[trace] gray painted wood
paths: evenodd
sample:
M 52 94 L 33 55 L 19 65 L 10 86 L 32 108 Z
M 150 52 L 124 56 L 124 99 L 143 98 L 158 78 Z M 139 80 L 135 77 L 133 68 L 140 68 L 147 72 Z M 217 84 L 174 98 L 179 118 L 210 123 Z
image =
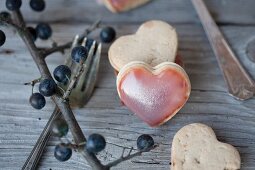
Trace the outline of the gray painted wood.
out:
M 107 50 L 109 45 L 104 45 L 102 60 L 100 67 L 99 79 L 93 97 L 84 109 L 73 109 L 85 135 L 93 133 L 100 133 L 104 135 L 108 143 L 105 151 L 98 156 L 105 163 L 117 158 L 121 153 L 120 146 L 131 147 L 136 145 L 135 140 L 140 134 L 147 133 L 152 135 L 159 147 L 151 152 L 123 163 L 114 169 L 124 170 L 128 169 L 165 170 L 169 169 L 171 144 L 174 134 L 182 127 L 190 123 L 199 122 L 204 123 L 212 127 L 220 140 L 234 145 L 240 152 L 242 160 L 242 169 L 247 170 L 255 169 L 255 100 L 253 99 L 243 102 L 235 100 L 227 94 L 224 81 L 208 41 L 201 26 L 189 23 L 195 16 L 184 14 L 175 19 L 171 14 L 175 13 L 175 17 L 181 13 L 185 13 L 184 9 L 191 8 L 186 1 L 173 0 L 169 3 L 175 4 L 178 8 L 167 15 L 162 13 L 161 16 L 169 21 L 177 21 L 176 27 L 179 35 L 179 52 L 182 56 L 185 63 L 185 68 L 190 77 L 192 85 L 192 92 L 189 101 L 175 117 L 165 124 L 157 128 L 151 128 L 142 122 L 125 107 L 120 104 L 115 87 L 115 76 L 107 58 Z M 7 35 L 6 44 L 0 48 L 0 146 L 0 169 L 15 170 L 20 168 L 31 150 L 54 108 L 53 104 L 48 98 L 46 107 L 39 111 L 32 109 L 28 102 L 31 91 L 30 87 L 21 84 L 39 76 L 37 69 L 20 38 L 13 34 L 10 30 L 4 29 Z M 225 36 L 238 56 L 241 62 L 255 80 L 255 64 L 250 61 L 246 54 L 246 45 L 255 38 L 255 26 L 237 26 L 230 25 L 221 27 Z M 110 16 L 105 21 L 112 22 L 117 31 L 118 36 L 134 32 L 142 20 L 157 17 L 157 13 L 140 16 L 142 9 L 161 9 L 168 10 L 160 3 L 154 3 L 138 10 L 129 13 L 128 23 L 123 23 L 123 17 L 128 15 L 114 16 L 101 7 L 95 6 L 94 2 L 86 0 L 88 13 L 92 13 L 92 8 L 96 8 L 100 14 L 106 14 Z M 56 160 L 53 155 L 54 146 L 60 141 L 56 138 L 52 137 L 38 169 L 48 170 L 73 169 L 91 169 L 79 154 L 75 153 L 69 161 L 61 163 Z M 53 40 L 63 43 L 71 39 L 76 33 L 80 33 L 87 25 L 83 23 L 68 24 L 62 23 L 52 25 L 54 31 Z M 48 13 L 32 15 L 30 10 L 25 10 L 26 17 L 31 21 L 37 20 L 41 14 L 43 20 L 60 21 L 61 15 L 65 21 L 71 18 L 74 13 L 71 8 L 63 13 L 67 8 L 62 9 L 48 5 L 50 11 L 59 10 L 59 14 L 52 16 Z M 61 54 L 54 54 L 47 59 L 51 71 L 58 65 L 65 62 Z M 221 17 L 220 22 L 234 22 L 233 19 L 235 15 L 233 11 Z M 50 42 L 37 41 L 37 45 L 49 46 Z M 240 5 L 241 0 L 236 0 L 231 6 Z M 84 21 L 95 15 L 85 15 Z M 46 1 L 55 5 L 58 1 Z M 228 3 L 232 0 L 226 0 L 221 3 Z M 246 4 L 247 11 L 252 7 Z M 245 23 L 237 18 L 236 22 Z M 254 0 L 245 0 L 251 4 Z M 215 1 L 211 0 L 212 8 Z M 68 1 L 63 1 L 65 7 Z M 241 16 L 249 14 L 244 12 Z M 67 135 L 71 140 L 71 134 Z
M 77 22 L 90 22 L 94 20 L 102 17 L 102 20 L 106 22 L 117 22 L 121 23 L 125 22 L 134 22 L 136 23 L 150 19 L 160 19 L 176 23 L 191 23 L 198 22 L 198 19 L 191 3 L 189 0 L 152 0 L 151 4 L 145 5 L 145 7 L 131 11 L 132 12 L 124 13 L 117 15 L 113 14 L 109 11 L 103 6 L 97 5 L 96 0 L 46 0 L 46 4 L 47 6 L 45 12 L 41 13 L 34 13 L 29 6 L 28 0 L 27 1 L 23 1 L 22 10 L 24 14 L 27 21 L 38 22 L 38 20 L 43 21 L 60 22 L 64 22 L 70 20 Z M 227 24 L 227 23 L 244 24 L 255 24 L 255 10 L 254 12 L 255 0 L 205 0 L 206 3 L 210 11 L 211 11 L 217 22 Z M 5 9 L 5 0 L 0 0 L 0 10 Z
M 169 169 L 171 141 L 175 133 L 183 126 L 190 123 L 201 122 L 213 127 L 218 137 L 222 141 L 227 142 L 237 147 L 242 156 L 242 169 L 254 169 L 255 145 L 254 141 L 255 137 L 255 126 L 254 99 L 243 102 L 237 101 L 230 97 L 225 90 L 225 85 L 215 58 L 203 31 L 199 25 L 176 25 L 180 40 L 180 53 L 183 57 L 185 63 L 185 67 L 190 77 L 192 84 L 192 93 L 188 103 L 185 106 L 175 117 L 164 125 L 158 128 L 150 128 L 120 104 L 115 87 L 115 77 L 107 58 L 107 45 L 104 47 L 99 77 L 95 92 L 90 101 L 84 109 L 75 109 L 76 116 L 85 134 L 98 133 L 104 134 L 108 143 L 106 151 L 99 155 L 104 162 L 114 159 L 120 154 L 121 150 L 118 146 L 124 146 L 128 147 L 135 146 L 135 141 L 138 136 L 143 133 L 147 133 L 152 134 L 159 146 L 153 152 L 145 154 L 130 161 L 120 164 L 116 169 L 148 169 Z M 43 128 L 53 109 L 53 105 L 48 99 L 46 108 L 40 111 L 32 109 L 28 102 L 31 89 L 21 84 L 39 76 L 29 54 L 20 39 L 7 30 L 6 31 L 8 36 L 7 43 L 1 48 L 0 57 L 0 66 L 1 70 L 0 75 L 0 127 L 0 156 L 1 168 L 8 169 L 18 169 L 26 159 L 39 134 Z M 255 33 L 254 27 L 247 27 L 230 26 L 221 28 L 232 46 L 251 75 L 255 78 L 254 64 L 250 62 L 245 54 L 245 45 Z M 90 169 L 80 156 L 75 153 L 69 162 L 59 163 L 53 156 L 54 145 L 58 144 L 58 139 L 52 138 L 43 157 L 40 165 L 40 169 Z M 74 26 L 60 24 L 53 24 L 54 33 L 53 38 L 60 42 L 64 42 L 70 39 L 75 33 L 80 32 L 85 27 L 81 25 Z M 137 27 L 137 25 L 123 25 L 121 26 L 115 26 L 118 31 L 118 36 L 133 32 Z M 47 59 L 51 70 L 64 60 L 60 54 L 54 54 Z M 49 45 L 49 42 L 39 42 L 37 43 L 45 46 Z M 14 50 L 13 53 L 5 54 L 9 50 Z

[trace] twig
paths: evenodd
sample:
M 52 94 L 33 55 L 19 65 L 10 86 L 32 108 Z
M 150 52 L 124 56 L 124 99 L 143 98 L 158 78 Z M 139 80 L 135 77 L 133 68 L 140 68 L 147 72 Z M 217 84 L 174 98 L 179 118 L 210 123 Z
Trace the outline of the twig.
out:
M 36 64 L 39 69 L 42 76 L 42 78 L 52 78 L 52 77 L 45 61 L 41 56 L 41 55 L 38 51 L 31 36 L 25 30 L 23 34 L 21 36 L 23 40 L 27 46 Z M 62 109 L 65 108 L 69 108 L 64 105 L 68 105 L 68 103 L 64 102 L 56 102 L 61 100 L 61 97 L 57 94 L 55 95 L 53 95 L 52 98 L 53 99 L 59 108 L 66 119 L 70 119 L 69 122 L 71 121 L 73 124 L 77 124 L 76 125 L 75 129 L 80 129 L 78 130 L 74 130 L 74 126 L 70 126 L 71 131 L 79 131 L 79 133 L 74 133 L 76 134 L 74 138 L 76 142 L 80 143 L 84 142 L 85 138 L 75 118 L 73 119 L 69 117 L 69 115 L 73 114 L 71 110 L 72 109 Z M 17 25 L 24 29 L 25 24 L 21 13 L 19 11 L 15 11 L 13 12 L 12 12 Z
M 13 23 L 13 22 L 9 20 L 5 20 L 1 18 L 0 23 L 0 25 L 12 28 L 17 31 L 20 31 L 18 30 L 23 31 L 22 28 L 21 28 L 17 25 Z
M 48 78 L 52 79 L 52 77 L 46 63 L 43 55 L 38 49 L 35 45 L 35 44 L 31 36 L 27 31 L 26 29 L 26 25 L 23 19 L 21 12 L 19 10 L 17 11 L 13 11 L 12 13 L 14 20 L 15 24 L 1 19 L 1 24 L 13 27 L 14 28 L 18 31 L 22 39 L 26 45 L 31 54 L 33 59 L 37 66 L 40 72 L 42 78 Z M 69 126 L 73 136 L 76 144 L 86 143 L 86 139 L 82 132 L 81 128 L 76 120 L 68 102 L 68 101 L 62 99 L 60 95 L 56 94 L 51 97 L 54 102 L 60 110 L 68 125 Z M 84 156 L 93 169 L 98 170 L 106 170 L 103 168 L 105 168 L 97 158 L 96 156 L 87 152 L 83 145 L 79 147 L 79 150 Z
M 79 63 L 79 69 L 77 71 L 76 75 L 74 76 L 69 84 L 69 86 L 68 86 L 66 91 L 63 96 L 63 100 L 66 100 L 69 96 L 71 94 L 71 90 L 72 91 L 80 76 L 83 72 L 84 70 L 83 63 L 84 65 L 84 60 L 80 60 L 82 61 Z
M 82 59 L 79 64 L 79 67 L 76 74 L 75 75 L 72 79 L 66 91 L 63 96 L 63 100 L 66 100 L 69 96 L 70 95 L 72 90 L 76 84 L 79 79 L 79 78 L 82 74 L 84 71 L 84 67 L 87 67 L 87 65 L 85 65 L 86 63 L 84 65 L 85 60 Z M 89 53 L 87 57 L 87 59 L 92 57 L 92 56 L 94 52 L 95 47 L 95 43 L 94 41 L 89 51 Z M 85 45 L 84 43 L 83 45 Z
M 70 48 L 72 44 L 72 41 L 68 42 L 65 44 L 57 46 L 51 48 L 45 49 L 42 50 L 42 53 L 45 59 L 48 55 L 49 55 L 56 52 L 60 51 L 64 51 L 66 49 Z M 83 34 L 78 37 L 80 37 L 78 41 L 79 41 L 79 42 L 83 40 L 86 36 L 97 28 L 99 27 L 101 20 L 98 20 L 88 28 L 86 29 L 85 30 Z
M 61 45 L 50 48 L 42 49 L 42 51 L 44 58 L 45 58 L 51 54 L 55 52 L 61 51 L 65 51 L 63 50 L 70 48 L 72 43 L 70 42 L 67 43 L 62 45 Z
M 137 156 L 139 156 L 144 152 L 142 151 L 138 151 L 132 154 L 126 155 L 128 156 L 122 156 L 118 159 L 114 161 L 109 163 L 106 165 L 104 165 L 110 169 L 112 167 L 117 165 L 122 162 L 133 158 Z
M 130 155 L 133 150 L 133 147 L 131 147 L 131 149 L 129 151 L 128 155 Z
M 126 147 L 124 147 L 122 151 L 121 157 L 124 157 L 124 152 L 125 154 Z
M 101 163 L 95 155 L 95 154 L 87 152 L 86 149 L 82 148 L 84 147 L 80 147 L 78 148 L 79 154 L 80 152 L 82 156 L 87 159 L 87 161 L 91 163 L 90 166 L 91 164 L 92 169 L 101 170 L 108 170 L 111 168 L 109 167 L 101 164 Z
M 78 145 L 71 143 L 64 143 L 64 141 L 60 141 L 63 142 L 60 144 L 68 148 L 70 148 L 76 150 L 78 147 Z
M 41 78 L 37 78 L 39 79 L 35 79 L 29 82 L 24 83 L 24 85 L 29 85 L 33 86 L 41 81 Z
M 145 151 L 143 150 L 138 151 L 132 154 L 131 153 L 133 150 L 133 146 L 129 151 L 129 153 L 125 156 L 124 157 L 124 152 L 126 148 L 123 148 L 123 150 L 122 154 L 119 159 L 116 160 L 105 165 L 107 167 L 110 169 L 110 168 L 115 166 L 122 162 L 133 158 L 137 156 L 140 156 L 142 153 L 147 152 L 148 152 L 153 149 L 157 147 L 157 145 L 154 145 L 153 147 L 148 150 Z

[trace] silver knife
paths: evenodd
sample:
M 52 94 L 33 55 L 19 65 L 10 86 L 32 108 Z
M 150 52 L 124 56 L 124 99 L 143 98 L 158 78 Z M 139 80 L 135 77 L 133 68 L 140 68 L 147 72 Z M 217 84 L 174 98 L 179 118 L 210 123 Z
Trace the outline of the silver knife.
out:
M 220 67 L 227 85 L 230 96 L 231 94 L 235 98 L 240 100 L 244 100 L 249 99 L 253 97 L 255 92 L 255 87 L 254 82 L 252 79 L 242 66 L 228 44 L 223 35 L 210 14 L 203 1 L 204 0 L 191 0 L 195 8 L 205 30 L 208 38 L 210 42 L 217 59 L 218 63 Z

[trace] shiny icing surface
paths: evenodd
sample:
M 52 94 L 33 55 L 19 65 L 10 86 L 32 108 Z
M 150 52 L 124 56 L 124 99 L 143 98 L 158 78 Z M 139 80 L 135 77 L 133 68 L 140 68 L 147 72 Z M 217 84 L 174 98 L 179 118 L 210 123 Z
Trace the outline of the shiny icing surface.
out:
M 121 10 L 125 5 L 127 2 L 127 0 L 110 0 L 113 7 L 114 6 L 115 7 L 117 11 L 121 11 Z
M 123 11 L 134 8 L 135 7 L 143 4 L 149 1 L 150 0 L 108 0 L 110 4 L 114 7 L 115 10 L 119 12 L 125 10 Z
M 177 111 L 184 105 L 187 100 L 189 96 L 190 87 L 189 82 L 179 70 L 171 68 L 167 68 L 161 71 L 155 75 L 150 71 L 142 67 L 137 67 L 129 70 L 121 79 L 118 85 L 120 98 L 129 109 L 136 114 L 143 120 L 151 126 L 156 126 L 162 124 L 176 114 Z

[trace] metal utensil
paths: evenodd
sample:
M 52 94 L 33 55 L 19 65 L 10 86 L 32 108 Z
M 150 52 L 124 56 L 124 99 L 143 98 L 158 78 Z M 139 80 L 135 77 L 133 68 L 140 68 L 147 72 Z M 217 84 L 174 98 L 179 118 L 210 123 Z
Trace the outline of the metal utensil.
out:
M 254 82 L 248 74 L 244 69 L 233 52 L 216 24 L 202 0 L 191 0 L 199 16 L 208 38 L 215 54 L 220 67 L 223 73 L 225 81 L 226 81 L 230 95 L 231 95 L 237 99 L 241 100 L 245 100 L 253 97 L 255 92 L 255 87 Z
M 100 42 L 100 44 L 96 44 L 90 43 L 92 44 L 90 52 L 94 55 L 88 55 L 88 57 L 84 65 L 84 70 L 79 79 L 79 80 L 75 86 L 75 88 L 72 92 L 70 96 L 70 102 L 72 106 L 79 107 L 83 107 L 88 101 L 93 91 L 96 82 L 98 70 L 99 70 L 99 66 L 102 46 Z M 77 70 L 79 67 L 79 63 L 73 62 L 73 61 L 69 56 L 66 61 L 66 65 L 70 67 L 72 71 L 73 70 Z M 83 46 L 88 46 L 89 41 L 86 37 L 81 44 Z M 78 41 L 79 37 L 76 37 L 76 41 Z M 73 76 L 76 76 L 72 74 L 71 78 L 71 80 Z M 84 93 L 81 96 L 80 93 Z M 67 87 L 63 87 L 64 89 Z
M 89 51 L 88 57 L 83 66 L 84 67 L 84 71 L 81 76 L 73 90 L 69 98 L 72 105 L 81 107 L 85 105 L 91 96 L 95 85 L 98 73 L 101 54 L 101 43 L 96 47 L 96 43 L 94 41 Z M 52 132 L 52 126 L 55 120 L 61 118 L 61 113 L 57 106 L 54 110 L 45 127 L 37 141 L 34 147 L 22 168 L 22 170 L 35 170 L 40 159 Z M 70 50 L 66 59 L 66 65 L 70 67 L 73 73 L 71 77 L 72 78 L 76 72 L 78 65 L 72 61 L 70 56 L 71 50 Z M 78 45 L 79 36 L 75 36 L 71 49 Z M 81 45 L 85 46 L 88 38 L 84 38 Z M 65 89 L 67 87 L 61 86 Z

